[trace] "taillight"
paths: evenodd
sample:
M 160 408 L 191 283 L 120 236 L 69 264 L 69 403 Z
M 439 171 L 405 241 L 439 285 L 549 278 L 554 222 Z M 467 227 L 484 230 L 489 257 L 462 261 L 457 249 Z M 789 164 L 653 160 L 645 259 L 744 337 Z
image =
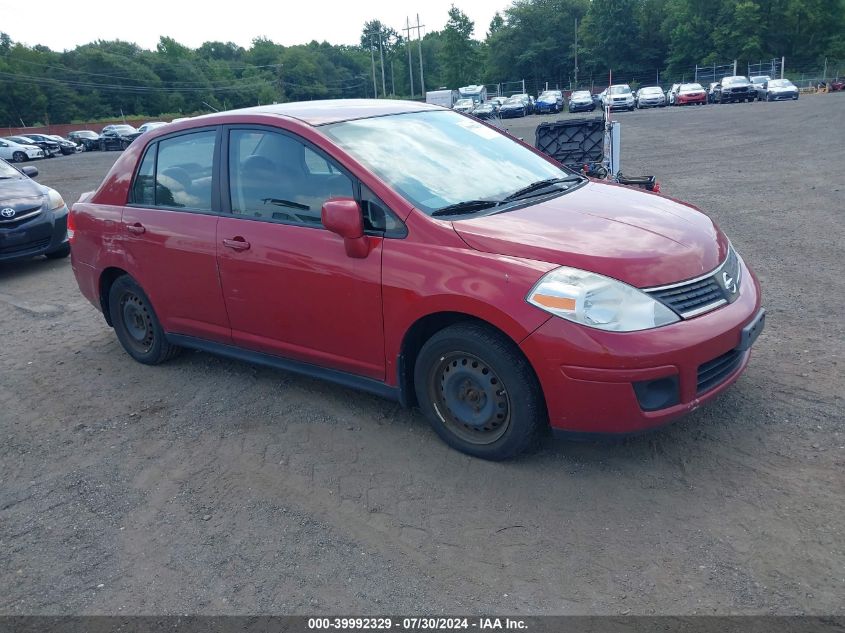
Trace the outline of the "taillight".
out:
M 75 214 L 72 210 L 68 215 L 67 224 L 67 231 L 68 241 L 72 244 L 74 240 L 75 234 Z

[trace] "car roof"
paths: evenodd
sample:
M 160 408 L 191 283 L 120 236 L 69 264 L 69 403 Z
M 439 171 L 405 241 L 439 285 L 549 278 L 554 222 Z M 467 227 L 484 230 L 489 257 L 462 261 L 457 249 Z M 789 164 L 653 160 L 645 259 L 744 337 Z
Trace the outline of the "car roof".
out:
M 316 126 L 343 121 L 415 112 L 444 110 L 441 106 L 409 101 L 377 99 L 350 99 L 346 100 L 322 100 L 266 105 L 215 113 L 192 118 L 191 121 L 213 122 L 218 119 L 224 119 L 240 115 L 274 115 L 293 118 L 312 126 Z

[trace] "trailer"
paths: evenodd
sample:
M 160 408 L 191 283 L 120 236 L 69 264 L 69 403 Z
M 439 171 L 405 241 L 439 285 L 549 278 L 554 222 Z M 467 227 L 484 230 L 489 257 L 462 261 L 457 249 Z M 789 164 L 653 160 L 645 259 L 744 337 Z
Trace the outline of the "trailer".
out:
M 447 108 L 452 108 L 455 102 L 460 98 L 458 91 L 447 89 L 441 89 L 433 91 L 426 91 L 426 103 L 441 106 Z

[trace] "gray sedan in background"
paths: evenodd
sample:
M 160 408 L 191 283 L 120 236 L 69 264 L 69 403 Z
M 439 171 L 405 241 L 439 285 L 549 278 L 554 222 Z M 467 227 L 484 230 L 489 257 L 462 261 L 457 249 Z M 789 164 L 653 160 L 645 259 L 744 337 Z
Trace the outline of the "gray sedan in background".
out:
M 660 87 L 656 86 L 652 86 L 650 87 L 644 87 L 639 89 L 636 94 L 636 106 L 640 109 L 650 107 L 666 107 L 666 97 Z

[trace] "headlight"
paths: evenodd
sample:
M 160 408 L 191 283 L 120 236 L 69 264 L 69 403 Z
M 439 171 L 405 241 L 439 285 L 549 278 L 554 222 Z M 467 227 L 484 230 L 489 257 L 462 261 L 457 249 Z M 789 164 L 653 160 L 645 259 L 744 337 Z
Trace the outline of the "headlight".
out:
M 560 267 L 544 275 L 528 294 L 526 300 L 531 304 L 551 314 L 579 324 L 603 330 L 625 332 L 649 329 L 673 323 L 681 320 L 675 313 L 643 292 L 627 284 L 605 276 L 569 267 Z
M 64 206 L 65 204 L 62 197 L 56 190 L 52 189 L 48 189 L 48 202 L 49 210 L 55 210 L 60 208 Z

